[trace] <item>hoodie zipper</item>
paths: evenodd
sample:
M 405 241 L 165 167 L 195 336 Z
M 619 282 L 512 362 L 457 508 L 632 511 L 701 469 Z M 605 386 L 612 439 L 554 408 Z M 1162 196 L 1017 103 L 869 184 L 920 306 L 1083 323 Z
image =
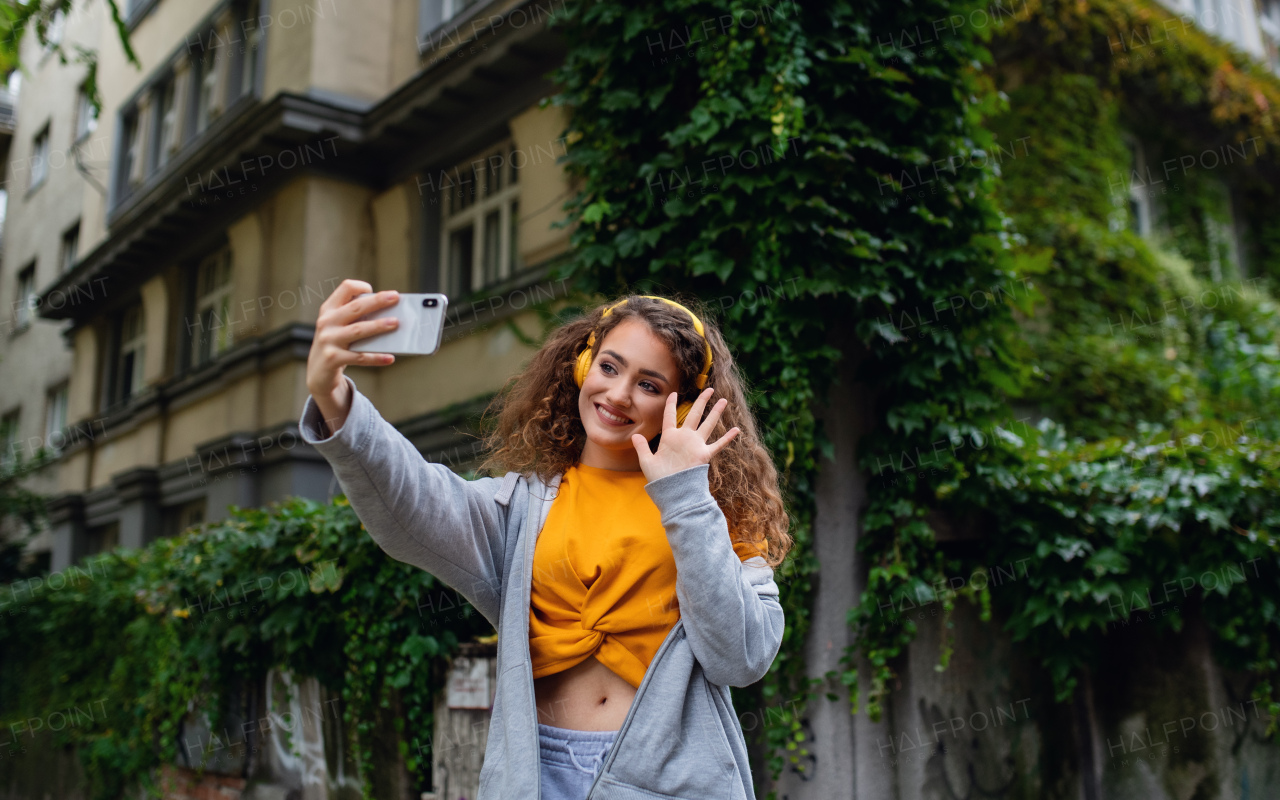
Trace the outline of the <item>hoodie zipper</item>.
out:
M 683 619 L 679 618 L 676 622 L 653 657 L 615 739 L 608 752 L 588 791 L 587 800 L 591 799 L 591 794 L 605 772 L 613 763 L 622 740 L 651 679 L 656 672 L 661 660 L 683 625 Z M 533 507 L 531 502 L 524 523 L 530 527 L 526 530 L 525 561 L 528 577 L 524 582 L 524 605 L 526 615 L 531 602 L 532 580 L 532 560 L 537 539 L 541 532 L 542 525 L 533 531 Z M 529 658 L 525 663 L 529 689 L 528 698 L 534 710 L 531 734 L 536 745 L 540 736 L 538 725 L 536 700 L 532 676 L 532 662 Z M 555 497 L 542 499 L 543 505 L 539 507 L 539 517 L 545 523 L 545 504 L 550 503 Z M 542 800 L 540 779 L 535 778 L 536 798 Z M 528 653 L 527 616 L 525 620 L 525 646 Z M 539 480 L 537 484 L 543 490 L 551 488 Z M 556 482 L 557 495 L 559 481 Z
M 588 791 L 587 800 L 591 800 L 591 796 L 601 778 L 611 766 L 617 755 L 619 747 L 626 733 L 651 679 L 656 673 L 661 660 L 667 650 L 676 637 L 676 633 L 683 625 L 683 619 L 678 619 L 659 648 L 651 662 L 639 687 L 633 701 L 605 760 L 598 771 Z

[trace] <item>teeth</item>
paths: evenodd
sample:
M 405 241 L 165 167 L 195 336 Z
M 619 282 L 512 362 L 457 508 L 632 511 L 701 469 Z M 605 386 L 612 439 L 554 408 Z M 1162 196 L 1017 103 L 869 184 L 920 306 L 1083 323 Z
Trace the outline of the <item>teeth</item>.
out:
M 598 406 L 600 413 L 608 419 L 621 423 L 630 423 L 629 419 L 612 414 L 602 407 Z

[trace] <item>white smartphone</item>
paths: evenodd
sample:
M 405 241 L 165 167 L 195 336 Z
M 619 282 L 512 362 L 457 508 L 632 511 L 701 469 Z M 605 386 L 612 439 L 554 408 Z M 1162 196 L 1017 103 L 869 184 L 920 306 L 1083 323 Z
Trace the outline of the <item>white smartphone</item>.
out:
M 393 330 L 368 336 L 352 342 L 349 349 L 356 352 L 371 352 L 426 355 L 437 352 L 441 342 L 448 300 L 446 295 L 438 293 L 399 293 L 397 304 L 380 309 L 360 318 L 361 321 L 392 317 L 399 319 L 399 325 Z M 371 296 L 376 293 L 361 293 L 359 297 Z

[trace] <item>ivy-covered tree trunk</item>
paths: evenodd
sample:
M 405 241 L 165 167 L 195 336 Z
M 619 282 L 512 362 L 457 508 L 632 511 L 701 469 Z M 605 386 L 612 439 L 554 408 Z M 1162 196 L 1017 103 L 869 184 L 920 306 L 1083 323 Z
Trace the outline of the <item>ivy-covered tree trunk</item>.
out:
M 719 318 L 755 390 L 753 400 L 790 492 L 797 549 L 781 573 L 788 628 L 779 659 L 752 699 L 739 692 L 741 706 L 806 698 L 811 690 L 802 657 L 808 629 L 815 474 L 830 446 L 815 424 L 814 405 L 825 401 L 841 351 L 827 341 L 827 330 L 837 319 L 849 322 L 863 356 L 859 378 L 877 386 L 874 428 L 863 453 L 898 454 L 918 444 L 980 427 L 1000 407 L 993 394 L 1005 371 L 998 332 L 1009 313 L 1006 304 L 961 307 L 951 302 L 1011 281 L 1002 220 L 993 203 L 988 153 L 994 144 L 978 122 L 990 99 L 974 69 L 988 58 L 981 40 L 991 27 L 964 24 L 978 3 L 718 3 L 667 0 L 645 3 L 597 2 L 569 6 L 556 20 L 570 43 L 556 102 L 572 106 L 567 168 L 582 182 L 570 210 L 577 223 L 570 270 L 585 291 L 677 293 L 701 299 Z M 872 493 L 864 533 L 872 543 L 890 541 L 898 562 L 871 564 L 869 594 L 882 595 L 910 578 L 900 566 L 933 542 L 924 518 L 932 497 L 948 483 L 907 474 Z M 800 720 L 777 714 L 766 730 L 773 776 L 807 763 Z M 891 673 L 887 662 L 905 640 L 903 633 L 865 643 L 874 665 L 869 701 L 875 715 Z M 901 321 L 946 313 L 953 324 L 905 333 Z M 943 41 L 923 47 L 918 33 L 959 15 Z M 846 668 L 838 677 L 852 685 L 854 672 Z

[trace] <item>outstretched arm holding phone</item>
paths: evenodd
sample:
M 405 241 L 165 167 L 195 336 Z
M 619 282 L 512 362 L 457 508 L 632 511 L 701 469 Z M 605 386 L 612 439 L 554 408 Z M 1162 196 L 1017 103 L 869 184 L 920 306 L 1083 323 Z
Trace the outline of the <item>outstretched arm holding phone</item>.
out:
M 446 466 L 426 461 L 411 442 L 383 417 L 343 371 L 349 365 L 384 366 L 395 362 L 393 354 L 350 351 L 351 341 L 396 328 L 398 319 L 360 320 L 365 314 L 397 303 L 398 292 L 390 291 L 359 298 L 359 293 L 372 291 L 368 283 L 347 279 L 321 305 L 307 367 L 306 384 L 311 393 L 301 417 L 301 436 L 327 459 L 352 506 L 373 539 L 389 556 L 429 571 L 467 598 L 485 617 L 496 624 L 500 599 L 509 509 L 494 500 L 501 478 L 463 479 Z

